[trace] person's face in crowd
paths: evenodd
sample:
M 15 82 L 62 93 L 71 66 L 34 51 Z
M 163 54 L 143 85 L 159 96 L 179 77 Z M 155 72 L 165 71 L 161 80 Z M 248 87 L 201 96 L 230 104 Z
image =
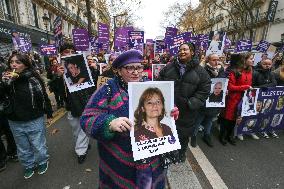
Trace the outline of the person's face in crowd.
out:
M 118 73 L 126 83 L 131 82 L 138 82 L 140 81 L 142 77 L 142 73 L 144 69 L 144 66 L 140 63 L 130 63 L 132 64 L 128 64 L 118 69 Z
M 218 83 L 216 85 L 215 83 L 214 90 L 214 94 L 216 95 L 220 95 L 222 90 L 222 84 Z
M 186 44 L 183 44 L 182 46 L 181 44 L 178 54 L 179 61 L 182 63 L 185 63 L 191 60 L 193 55 L 193 53 L 189 46 Z
M 158 53 L 155 57 L 155 61 L 160 62 L 160 55 Z
M 147 56 L 144 56 L 143 59 L 143 63 L 141 64 L 145 65 L 148 65 L 148 60 Z
M 263 54 L 262 54 L 261 58 L 262 56 L 262 60 L 266 60 L 268 57 L 269 56 L 265 53 Z
M 77 65 L 72 64 L 68 64 L 67 68 L 71 74 L 73 76 L 71 77 L 75 77 L 80 73 L 80 69 L 77 67 Z
M 15 70 L 15 72 L 19 73 L 23 72 L 26 68 L 28 68 L 27 66 L 22 63 L 22 62 L 18 60 L 17 56 L 13 56 L 10 61 L 10 66 L 12 70 Z
M 146 119 L 148 118 L 152 119 L 150 118 L 159 118 L 157 117 L 161 116 L 163 108 L 163 103 L 159 96 L 160 95 L 155 94 L 150 98 L 146 99 L 144 103 L 144 107 L 143 110 L 144 110 L 146 115 Z
M 106 64 L 102 64 L 100 65 L 102 68 L 102 72 L 104 72 L 108 69 L 108 65 Z
M 64 56 L 75 54 L 75 51 L 72 49 L 64 49 L 66 50 L 62 51 L 61 55 Z
M 257 101 L 256 107 L 256 111 L 259 112 L 261 111 L 262 105 L 262 101 Z
M 223 55 L 219 57 L 219 61 L 223 63 L 225 62 L 225 56 Z
M 218 65 L 219 58 L 218 55 L 214 54 L 210 56 L 209 59 L 209 64 L 213 67 L 217 67 Z
M 109 65 L 111 66 L 116 57 L 115 55 L 111 55 L 109 58 Z
M 52 60 L 52 65 L 57 65 L 58 63 L 59 62 L 55 59 Z
M 245 64 L 247 65 L 245 66 L 251 67 L 249 66 L 253 66 L 254 62 L 254 56 L 252 55 L 247 59 Z
M 272 65 L 272 61 L 269 59 L 265 59 L 267 60 L 263 60 L 261 63 L 262 68 L 266 70 L 271 69 Z
M 215 34 L 213 38 L 213 40 L 218 41 L 220 37 L 220 35 L 219 34 Z
M 89 55 L 85 58 L 87 58 L 87 62 L 90 67 L 94 62 L 95 64 L 95 62 L 92 56 L 90 55 Z

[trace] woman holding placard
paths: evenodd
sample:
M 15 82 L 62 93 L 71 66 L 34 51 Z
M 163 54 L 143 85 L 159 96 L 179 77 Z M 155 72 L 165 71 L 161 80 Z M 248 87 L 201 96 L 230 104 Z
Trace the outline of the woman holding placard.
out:
M 98 140 L 98 148 L 100 160 L 99 170 L 100 176 L 99 188 L 126 188 L 130 189 L 143 188 L 165 188 L 166 171 L 163 167 L 158 156 L 152 157 L 145 163 L 134 162 L 130 136 L 129 132 L 133 127 L 128 117 L 129 111 L 128 82 L 137 82 L 141 81 L 144 66 L 142 65 L 143 57 L 140 51 L 134 50 L 129 50 L 118 56 L 113 63 L 113 67 L 117 70 L 115 77 L 109 81 L 93 94 L 83 113 L 80 120 L 82 129 L 90 136 Z

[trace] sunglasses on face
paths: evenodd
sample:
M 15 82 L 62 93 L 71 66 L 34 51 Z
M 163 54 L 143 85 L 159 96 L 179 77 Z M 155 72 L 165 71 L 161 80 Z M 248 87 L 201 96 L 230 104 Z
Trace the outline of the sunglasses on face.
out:
M 136 72 L 142 73 L 144 69 L 144 66 L 142 65 L 138 66 L 123 66 L 123 68 L 127 70 L 128 73 L 132 73 L 136 70 L 138 71 Z

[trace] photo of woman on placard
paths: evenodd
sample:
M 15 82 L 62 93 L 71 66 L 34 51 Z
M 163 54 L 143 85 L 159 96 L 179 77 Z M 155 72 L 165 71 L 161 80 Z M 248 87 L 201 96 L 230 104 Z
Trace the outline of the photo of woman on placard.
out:
M 134 126 L 135 130 L 134 129 L 135 142 L 143 141 L 165 136 L 171 135 L 173 134 L 170 127 L 162 123 L 161 122 L 161 121 L 164 117 L 166 115 L 165 106 L 165 100 L 161 90 L 155 87 L 150 87 L 145 90 L 142 94 L 139 100 L 138 106 L 134 113 L 135 122 Z
M 70 85 L 77 85 L 82 83 L 86 81 L 87 77 L 82 73 L 80 68 L 76 63 L 70 62 L 66 62 L 65 65 L 66 63 L 67 73 L 68 77 L 66 78 L 70 78 L 71 82 L 70 81 Z
M 262 111 L 262 113 L 266 114 L 264 113 L 269 113 L 272 107 L 273 103 L 273 99 L 267 99 L 265 100 L 264 101 Z
M 283 109 L 284 105 L 284 96 L 280 96 L 278 99 L 276 107 L 276 110 L 280 110 Z
M 256 119 L 251 119 L 246 122 L 246 126 L 248 130 L 252 130 L 256 123 Z
M 217 103 L 222 102 L 223 98 L 223 86 L 222 82 L 216 82 L 213 89 L 213 93 L 210 94 L 209 99 L 209 103 L 211 102 L 215 102 Z
M 260 125 L 260 129 L 263 130 L 265 130 L 269 123 L 270 119 L 270 117 L 263 119 Z
M 262 104 L 263 102 L 261 101 L 257 101 L 256 108 L 257 113 L 260 113 L 262 109 Z

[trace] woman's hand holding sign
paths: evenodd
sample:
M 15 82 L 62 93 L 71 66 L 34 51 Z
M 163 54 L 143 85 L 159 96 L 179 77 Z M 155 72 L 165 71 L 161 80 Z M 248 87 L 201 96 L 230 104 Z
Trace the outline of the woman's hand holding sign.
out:
M 132 125 L 130 121 L 127 117 L 120 117 L 118 118 L 117 118 L 113 120 L 109 123 L 109 130 L 113 132 L 123 132 L 129 130 L 130 132 Z

